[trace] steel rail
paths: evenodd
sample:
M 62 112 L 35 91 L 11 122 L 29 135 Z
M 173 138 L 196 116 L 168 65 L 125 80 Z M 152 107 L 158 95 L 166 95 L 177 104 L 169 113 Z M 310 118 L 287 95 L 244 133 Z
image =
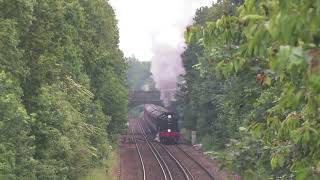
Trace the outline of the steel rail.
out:
M 144 164 L 141 154 L 139 147 L 137 143 L 137 142 L 133 129 L 131 129 L 132 135 L 135 143 L 136 149 L 138 153 L 142 168 L 143 176 L 143 180 L 146 180 L 146 173 Z
M 162 147 L 168 154 L 173 161 L 177 164 L 179 168 L 183 173 L 186 179 L 189 180 L 194 180 L 194 178 L 188 169 L 189 168 L 187 168 L 184 166 L 182 164 L 178 159 L 174 157 L 174 155 L 169 151 L 167 147 L 159 143 L 160 147 Z
M 171 152 L 164 146 L 162 144 L 158 143 L 159 146 L 162 147 L 169 156 L 177 165 L 179 169 L 180 169 L 187 180 L 194 180 L 194 179 L 189 170 L 181 164 L 181 162 L 175 158 Z M 158 151 L 154 146 L 152 143 L 151 144 L 160 157 L 161 157 L 160 153 Z M 142 132 L 145 132 L 144 128 L 141 125 L 139 121 L 140 128 L 144 131 Z M 165 163 L 164 159 L 163 162 Z M 191 179 L 189 177 L 190 175 Z M 172 179 L 172 176 L 171 177 Z
M 205 171 L 208 176 L 213 180 L 215 180 L 214 176 L 204 167 L 197 161 L 189 154 L 180 147 L 177 145 L 174 146 L 176 147 L 181 151 L 190 159 L 198 165 L 201 169 Z
M 160 155 L 159 153 L 149 141 L 147 138 L 146 134 L 139 121 L 138 123 L 139 127 L 142 132 L 142 134 L 144 138 L 145 139 L 148 146 L 151 151 L 156 159 L 162 171 L 162 175 L 163 174 L 165 180 L 168 180 L 168 178 L 165 172 L 166 171 L 168 172 L 170 180 L 173 180 L 172 175 L 167 165 L 163 159 Z M 164 165 L 166 169 L 165 171 L 163 166 Z M 163 162 L 163 165 L 162 164 Z
M 190 155 L 186 152 L 180 147 L 177 145 L 174 146 L 176 147 L 186 156 L 200 167 L 210 178 L 210 179 L 215 180 L 214 176 L 204 167 Z M 182 161 L 177 160 L 168 149 L 168 148 L 161 144 L 158 144 L 163 148 L 164 148 L 171 158 L 172 160 L 173 158 L 175 162 L 179 162 L 178 165 L 181 170 L 184 168 L 191 178 L 193 180 L 194 180 L 194 177 L 193 177 L 191 172 L 187 169 L 189 168 L 183 167 L 183 166 L 181 162 Z M 185 172 L 184 174 L 186 175 Z M 186 178 L 188 179 L 187 176 Z

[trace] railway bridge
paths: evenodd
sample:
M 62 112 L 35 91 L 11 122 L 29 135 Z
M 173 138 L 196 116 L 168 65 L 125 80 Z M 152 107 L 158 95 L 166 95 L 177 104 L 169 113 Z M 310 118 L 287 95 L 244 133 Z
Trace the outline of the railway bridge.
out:
M 131 108 L 140 105 L 144 104 L 148 104 L 163 105 L 162 101 L 160 98 L 161 94 L 160 91 L 155 90 L 149 91 L 138 90 L 134 90 L 129 92 L 129 105 L 128 103 L 129 108 Z

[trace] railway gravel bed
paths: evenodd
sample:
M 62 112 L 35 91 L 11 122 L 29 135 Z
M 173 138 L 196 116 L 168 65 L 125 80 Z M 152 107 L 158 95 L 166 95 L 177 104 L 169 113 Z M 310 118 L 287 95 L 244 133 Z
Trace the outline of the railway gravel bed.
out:
M 186 178 L 182 171 L 174 160 L 172 160 L 168 153 L 157 143 L 153 143 L 153 144 L 160 154 L 162 158 L 163 158 L 171 172 L 173 179 L 174 180 L 186 180 Z
M 186 141 L 181 144 L 175 145 L 166 145 L 172 153 L 183 165 L 186 168 L 190 171 L 192 176 L 196 180 L 209 179 L 220 180 L 224 180 L 228 179 L 233 180 L 241 180 L 240 176 L 221 170 L 220 169 L 218 164 L 216 161 L 209 159 L 205 156 L 201 150 L 196 150 L 193 146 L 189 144 Z M 143 124 L 145 128 L 149 128 L 145 125 L 145 121 L 142 121 L 142 125 Z M 178 148 L 182 149 L 185 152 L 179 152 Z M 176 149 L 171 147 L 172 146 L 177 146 Z M 198 162 L 196 163 L 191 159 L 193 159 Z
M 131 127 L 132 137 L 135 144 L 136 148 L 139 158 L 141 166 L 142 174 L 142 180 L 146 180 L 146 176 L 145 163 L 144 161 L 146 160 L 142 158 L 141 150 L 141 146 L 138 143 L 134 130 Z
M 209 159 L 205 156 L 201 150 L 197 150 L 193 147 L 191 145 L 181 144 L 180 144 L 176 146 L 178 146 L 181 148 L 192 157 L 197 160 L 198 163 L 205 168 L 213 175 L 215 180 L 224 180 L 228 179 L 235 180 L 241 180 L 241 177 L 235 174 L 229 173 L 220 169 L 218 164 L 219 163 L 214 160 Z
M 130 122 L 132 123 L 135 130 L 137 140 L 140 150 L 141 153 L 143 157 L 142 157 L 144 161 L 146 173 L 146 179 L 149 180 L 162 180 L 164 179 L 163 174 L 161 168 L 152 152 L 146 143 L 142 133 L 141 134 L 140 128 L 137 127 L 138 125 L 135 119 Z
M 202 167 L 193 160 L 187 156 L 175 145 L 169 145 L 167 146 L 166 146 L 171 153 L 175 155 L 176 158 L 180 160 L 183 165 L 189 170 L 194 179 L 209 180 L 214 180 L 214 178 L 207 173 Z
M 180 160 L 179 160 L 168 150 L 167 146 L 164 145 L 159 143 L 152 143 L 154 147 L 155 148 L 156 148 L 159 153 L 159 155 L 163 158 L 167 165 L 170 169 L 174 168 L 173 172 L 171 169 L 171 173 L 172 177 L 175 177 L 172 179 L 179 179 L 194 180 L 193 176 L 192 175 L 186 166 L 183 165 Z M 142 123 L 139 123 L 144 130 L 144 132 L 148 131 L 148 126 L 144 120 Z M 152 141 L 150 138 L 148 139 L 151 141 Z
M 141 168 L 140 161 L 140 160 L 133 140 L 131 136 L 130 130 L 128 130 L 127 136 L 123 137 L 123 139 L 120 145 L 120 151 L 119 149 L 120 157 L 120 180 L 134 180 L 141 179 L 142 175 L 142 171 L 141 170 L 137 170 L 137 167 Z
M 137 151 L 136 144 L 139 149 L 144 166 L 146 180 L 165 180 L 165 176 L 167 180 L 176 180 L 187 180 L 185 179 L 194 180 L 224 180 L 229 179 L 236 180 L 240 180 L 240 177 L 220 170 L 218 164 L 216 162 L 205 157 L 203 153 L 199 150 L 197 150 L 190 145 L 186 144 L 172 145 L 163 145 L 153 141 L 151 138 L 146 136 L 141 128 L 145 129 L 144 131 L 148 133 L 148 128 L 143 120 L 139 119 L 129 119 L 130 125 L 127 136 L 124 136 L 126 140 L 121 143 L 119 152 L 120 154 L 120 180 L 143 180 L 143 173 L 140 159 Z M 148 138 L 149 146 L 145 139 Z M 158 152 L 157 158 L 153 153 L 157 154 L 157 150 Z M 135 136 L 135 141 L 132 133 L 133 132 Z M 169 153 L 173 156 L 174 157 L 170 157 Z M 160 162 L 162 158 L 164 162 Z

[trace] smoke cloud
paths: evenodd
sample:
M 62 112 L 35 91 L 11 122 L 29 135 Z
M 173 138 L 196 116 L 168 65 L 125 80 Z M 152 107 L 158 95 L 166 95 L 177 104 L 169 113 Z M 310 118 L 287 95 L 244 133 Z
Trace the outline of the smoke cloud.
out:
M 157 87 L 161 92 L 161 97 L 165 104 L 168 105 L 169 101 L 173 100 L 175 91 L 177 87 L 177 80 L 179 76 L 185 73 L 182 63 L 181 56 L 180 56 L 184 50 L 184 33 L 186 26 L 192 23 L 192 20 L 195 13 L 196 9 L 204 5 L 208 5 L 210 1 L 185 0 L 179 2 L 178 15 L 175 13 L 171 15 L 172 19 L 172 25 L 167 27 L 163 32 L 159 31 L 153 32 L 152 48 L 152 52 L 153 56 L 151 59 L 152 63 L 151 70 Z
M 177 79 L 179 75 L 184 73 L 184 71 L 180 56 L 184 49 L 184 32 L 187 25 L 191 24 L 193 16 L 198 8 L 211 4 L 214 0 L 109 0 L 115 9 L 118 21 L 119 21 L 120 39 L 120 47 L 127 56 L 136 55 L 134 56 L 143 61 L 152 61 L 151 69 L 157 88 L 161 90 L 163 99 L 166 103 L 172 97 L 169 90 L 176 89 Z
M 173 100 L 175 91 L 176 91 L 177 85 L 177 79 L 179 75 L 184 74 L 184 68 L 183 68 L 180 56 L 183 50 L 182 46 L 180 47 L 176 47 L 174 48 L 168 45 L 159 43 L 161 44 L 154 43 L 155 45 L 153 48 L 154 55 L 152 58 L 151 72 L 152 72 L 154 80 L 156 84 L 157 90 L 158 88 L 161 92 L 161 98 L 164 102 L 166 106 L 168 105 L 169 101 Z

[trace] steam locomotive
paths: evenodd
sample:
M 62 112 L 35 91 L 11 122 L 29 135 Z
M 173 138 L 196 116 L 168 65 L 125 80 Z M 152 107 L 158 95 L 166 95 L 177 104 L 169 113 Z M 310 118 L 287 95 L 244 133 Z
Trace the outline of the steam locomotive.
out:
M 155 140 L 156 140 L 162 143 L 172 143 L 176 144 L 178 142 L 179 138 L 178 119 L 175 113 L 168 110 L 163 107 L 155 105 L 150 104 L 146 104 L 144 107 L 144 120 L 146 121 L 151 133 L 155 138 Z

